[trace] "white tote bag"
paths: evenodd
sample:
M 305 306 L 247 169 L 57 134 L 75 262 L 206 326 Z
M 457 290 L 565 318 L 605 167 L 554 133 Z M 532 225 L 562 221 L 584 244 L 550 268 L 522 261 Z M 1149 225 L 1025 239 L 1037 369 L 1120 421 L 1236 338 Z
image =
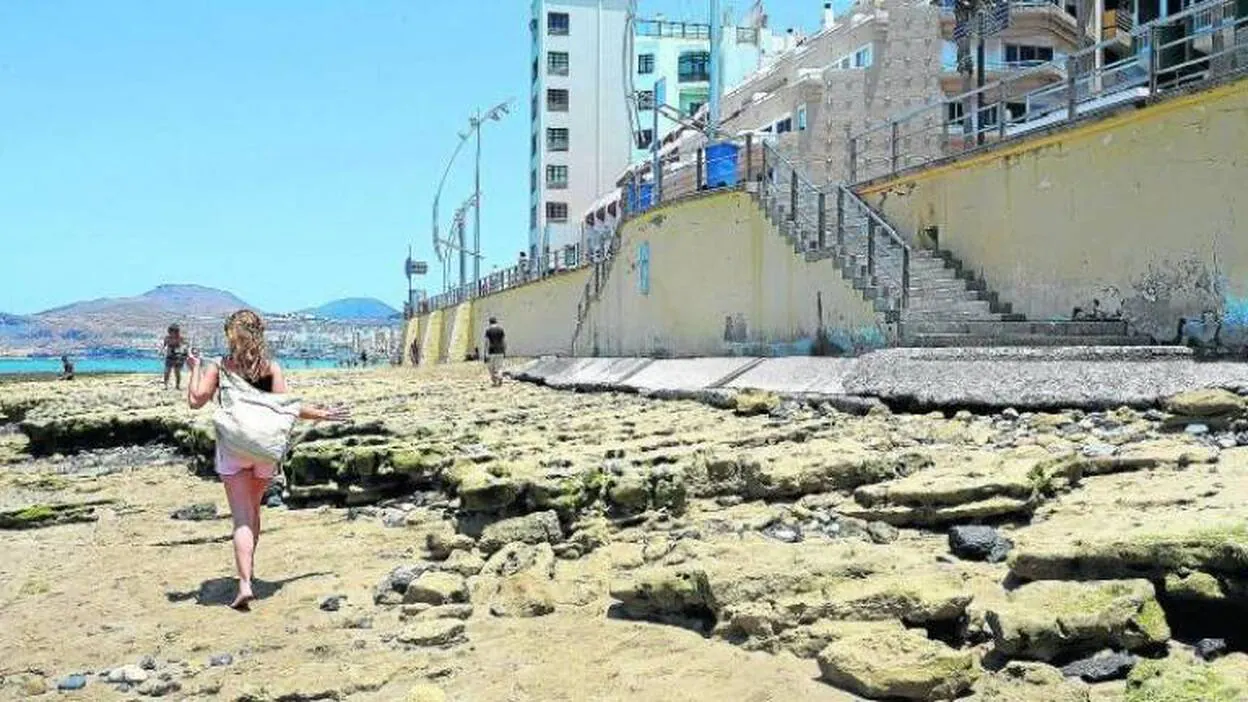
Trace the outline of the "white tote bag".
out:
M 263 463 L 278 464 L 284 458 L 289 447 L 291 432 L 300 412 L 301 403 L 298 399 L 284 394 L 267 393 L 254 387 L 243 378 L 227 370 L 223 361 L 219 365 L 219 406 L 213 416 L 216 439 L 220 447 L 233 454 Z

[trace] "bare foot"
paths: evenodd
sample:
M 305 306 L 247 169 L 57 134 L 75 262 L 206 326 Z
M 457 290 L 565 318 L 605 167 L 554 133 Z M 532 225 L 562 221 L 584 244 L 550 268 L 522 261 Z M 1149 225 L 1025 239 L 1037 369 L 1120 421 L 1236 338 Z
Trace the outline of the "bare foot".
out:
M 238 594 L 229 607 L 239 611 L 250 611 L 249 603 L 255 599 L 249 583 L 245 585 L 240 583 Z

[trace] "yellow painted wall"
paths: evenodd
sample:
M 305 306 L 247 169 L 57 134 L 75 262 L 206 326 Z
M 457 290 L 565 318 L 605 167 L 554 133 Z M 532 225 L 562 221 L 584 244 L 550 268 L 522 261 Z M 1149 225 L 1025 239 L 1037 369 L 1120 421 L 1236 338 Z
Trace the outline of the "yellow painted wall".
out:
M 506 334 L 508 355 L 515 357 L 534 357 L 544 355 L 570 355 L 572 336 L 576 319 L 576 311 L 585 287 L 589 269 L 577 269 L 474 300 L 473 333 L 469 348 L 480 346 L 484 355 L 484 332 L 490 318 L 497 317 Z
M 621 251 L 615 258 L 605 286 L 577 340 L 577 355 L 645 355 L 676 356 L 746 354 L 809 354 L 820 325 L 818 310 L 822 305 L 822 323 L 833 343 L 842 348 L 882 346 L 884 341 L 873 307 L 844 279 L 830 260 L 807 263 L 765 218 L 748 193 L 736 192 L 697 198 L 663 207 L 623 225 Z M 639 264 L 641 245 L 649 244 L 649 293 L 641 292 Z
M 468 353 L 472 350 L 473 318 L 473 302 L 469 300 L 461 303 L 450 311 L 451 319 L 449 326 L 445 356 L 445 362 L 462 362 Z
M 410 350 L 413 342 L 420 339 L 420 331 L 421 317 L 413 317 L 405 321 L 404 328 L 403 340 L 401 348 L 401 365 L 406 366 L 414 365 Z
M 442 355 L 442 345 L 443 310 L 434 310 L 422 318 L 420 329 L 421 348 L 420 361 L 421 365 L 429 365 L 440 362 Z
M 1223 344 L 1246 334 L 1248 315 L 1248 78 L 1214 89 L 1123 112 L 1073 128 L 1038 137 L 982 155 L 865 188 L 862 194 L 900 229 L 912 234 L 931 225 L 939 226 L 939 244 L 962 260 L 1018 311 L 1033 319 L 1067 319 L 1076 306 L 1088 311 L 1097 299 L 1103 312 L 1121 311 L 1134 330 L 1171 342 L 1181 335 L 1210 337 L 1220 333 Z

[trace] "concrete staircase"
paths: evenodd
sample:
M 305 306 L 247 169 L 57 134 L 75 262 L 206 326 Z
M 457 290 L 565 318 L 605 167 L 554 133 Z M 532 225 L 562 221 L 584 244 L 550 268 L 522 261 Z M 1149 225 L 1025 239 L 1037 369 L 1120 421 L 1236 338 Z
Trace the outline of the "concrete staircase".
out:
M 903 346 L 931 347 L 1002 346 L 1123 346 L 1152 344 L 1151 339 L 1130 335 L 1126 322 L 1119 320 L 1057 321 L 1031 321 L 1013 311 L 1011 304 L 1001 302 L 998 296 L 947 252 L 911 248 L 909 304 L 901 314 Z
M 770 150 L 770 162 L 780 176 L 771 181 L 750 184 L 765 215 L 798 253 L 810 260 L 833 258 L 842 277 L 874 305 L 885 321 L 897 325 L 896 345 L 915 347 L 1052 346 L 1124 346 L 1152 344 L 1152 339 L 1131 334 L 1124 320 L 1062 321 L 1031 321 L 1016 312 L 970 270 L 948 252 L 916 248 L 903 241 L 881 216 L 855 195 L 832 187 L 823 189 L 824 208 L 822 233 L 820 227 L 819 192 L 800 172 L 794 177 L 792 163 Z M 908 256 L 908 282 L 903 273 Z

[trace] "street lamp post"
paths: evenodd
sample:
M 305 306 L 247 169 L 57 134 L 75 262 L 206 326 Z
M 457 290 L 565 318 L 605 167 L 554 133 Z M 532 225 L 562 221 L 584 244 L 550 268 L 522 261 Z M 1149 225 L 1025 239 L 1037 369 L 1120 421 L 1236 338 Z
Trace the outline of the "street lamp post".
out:
M 474 258 L 474 282 L 479 280 L 480 250 L 480 170 L 481 148 L 480 127 L 487 121 L 498 121 L 509 112 L 512 98 L 483 112 L 479 111 L 469 119 L 469 131 L 458 133 L 459 141 L 446 166 L 438 185 L 433 204 L 433 234 L 435 251 L 441 252 L 442 241 L 439 239 L 438 208 L 441 192 L 455 159 L 467 141 L 475 136 L 476 146 L 474 177 L 474 242 L 471 254 Z M 466 266 L 463 260 L 468 254 L 461 242 L 460 251 L 460 286 L 466 284 Z

